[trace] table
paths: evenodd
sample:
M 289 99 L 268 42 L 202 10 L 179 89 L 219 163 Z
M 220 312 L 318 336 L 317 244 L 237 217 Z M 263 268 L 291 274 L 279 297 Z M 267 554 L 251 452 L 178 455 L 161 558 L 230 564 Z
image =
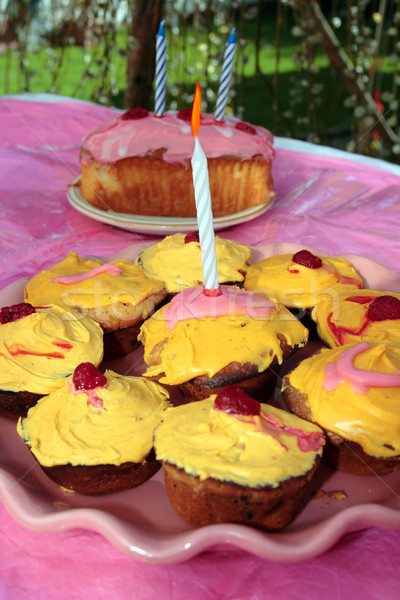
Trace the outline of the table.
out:
M 227 598 L 236 600 L 282 598 L 286 600 L 360 598 L 364 599 L 398 598 L 400 593 L 398 565 L 400 558 L 400 532 L 394 530 L 372 527 L 347 534 L 324 554 L 297 563 L 282 563 L 260 558 L 239 549 L 209 550 L 183 562 L 159 565 L 139 561 L 125 555 L 99 534 L 88 529 L 61 530 L 53 533 L 38 533 L 25 528 L 13 519 L 0 502 L 0 598 L 15 599 L 124 599 L 146 600 L 155 598 L 180 600 L 189 597 L 193 600 Z M 88 129 L 113 116 L 116 111 L 111 108 L 50 95 L 28 95 L 0 98 L 0 249 L 0 290 L 23 276 L 27 277 L 63 258 L 69 250 L 96 256 L 108 256 L 130 245 L 155 242 L 157 238 L 115 228 L 83 216 L 67 203 L 66 186 L 80 174 L 78 160 L 80 141 Z M 217 234 L 257 247 L 265 243 L 292 242 L 315 248 L 327 254 L 355 253 L 377 262 L 400 274 L 400 167 L 395 165 L 297 141 L 277 138 L 273 172 L 277 197 L 272 209 L 252 221 L 223 230 Z

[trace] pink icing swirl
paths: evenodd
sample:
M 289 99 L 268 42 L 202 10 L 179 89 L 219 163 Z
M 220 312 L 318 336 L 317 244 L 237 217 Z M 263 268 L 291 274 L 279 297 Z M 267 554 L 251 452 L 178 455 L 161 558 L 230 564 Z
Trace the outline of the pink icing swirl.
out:
M 322 268 L 329 273 L 334 275 L 336 277 L 338 282 L 345 285 L 353 285 L 359 289 L 363 289 L 363 285 L 362 282 L 355 278 L 343 276 L 332 266 L 324 264 Z
M 273 303 L 264 296 L 240 289 L 233 288 L 228 286 L 221 286 L 221 294 L 217 296 L 208 296 L 203 293 L 203 287 L 197 286 L 191 288 L 187 288 L 175 296 L 170 303 L 166 307 L 164 312 L 166 324 L 168 329 L 173 329 L 176 325 L 178 321 L 185 320 L 207 318 L 214 318 L 231 315 L 245 315 L 255 319 L 267 318 L 276 313 L 276 309 Z
M 105 272 L 107 272 L 114 276 L 118 276 L 121 275 L 122 271 L 119 267 L 111 263 L 105 263 L 85 273 L 78 274 L 67 276 L 62 276 L 51 279 L 52 282 L 64 284 L 74 284 L 96 276 Z
M 381 373 L 359 369 L 353 366 L 353 360 L 359 354 L 370 348 L 369 342 L 363 342 L 342 352 L 338 361 L 325 365 L 324 374 L 325 374 L 324 387 L 325 391 L 331 391 L 335 389 L 342 383 L 348 380 L 354 392 L 362 394 L 366 393 L 370 387 L 379 387 L 383 388 L 394 387 L 400 387 L 400 374 L 391 374 Z
M 322 432 L 314 431 L 305 431 L 297 428 L 293 428 L 287 425 L 282 424 L 278 418 L 274 415 L 261 412 L 260 417 L 278 433 L 281 432 L 297 437 L 297 444 L 299 449 L 303 452 L 318 452 L 325 442 L 325 440 Z M 281 445 L 287 450 L 288 450 L 287 446 L 280 440 L 279 436 L 274 436 Z M 271 430 L 267 431 L 272 434 Z

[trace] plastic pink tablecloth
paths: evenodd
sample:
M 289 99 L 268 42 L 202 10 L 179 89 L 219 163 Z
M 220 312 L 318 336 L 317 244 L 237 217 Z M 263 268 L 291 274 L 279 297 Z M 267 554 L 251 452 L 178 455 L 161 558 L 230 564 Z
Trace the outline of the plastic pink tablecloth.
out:
M 374 527 L 346 535 L 328 552 L 313 559 L 293 564 L 270 562 L 238 550 L 206 552 L 179 564 L 162 566 L 140 563 L 122 554 L 99 534 L 84 530 L 61 531 L 53 534 L 33 533 L 15 522 L 0 503 L 0 600 L 57 599 L 115 600 L 182 599 L 203 600 L 225 598 L 234 600 L 282 598 L 286 600 L 363 598 L 398 598 L 400 594 L 398 566 L 400 559 L 400 533 Z M 54 97 L 32 99 L 4 97 L 0 102 L 0 289 L 22 276 L 29 276 L 63 258 L 70 249 L 82 254 L 106 256 L 134 244 L 158 239 L 111 227 L 83 216 L 67 203 L 66 186 L 80 173 L 78 158 L 81 139 L 88 129 L 113 116 L 116 112 L 110 108 Z M 222 236 L 255 246 L 268 242 L 293 242 L 303 244 L 329 254 L 354 253 L 377 261 L 394 271 L 400 272 L 400 168 L 378 161 L 361 159 L 335 151 L 278 138 L 273 171 L 277 196 L 273 208 L 253 221 L 218 232 Z

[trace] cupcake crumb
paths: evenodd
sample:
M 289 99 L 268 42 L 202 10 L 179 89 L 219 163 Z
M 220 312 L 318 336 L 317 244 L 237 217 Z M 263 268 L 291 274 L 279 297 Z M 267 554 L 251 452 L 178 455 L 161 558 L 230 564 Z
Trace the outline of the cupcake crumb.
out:
M 347 495 L 345 491 L 343 490 L 333 490 L 328 492 L 327 493 L 328 497 L 339 501 L 344 500 L 347 498 Z
M 341 501 L 341 500 L 345 500 L 347 497 L 346 491 L 342 490 L 334 490 L 326 491 L 321 489 L 319 490 L 315 490 L 312 494 L 312 498 L 313 500 L 317 499 L 321 499 L 325 496 L 328 496 L 328 498 Z
M 318 499 L 320 499 L 324 497 L 326 493 L 324 490 L 314 490 L 312 494 L 312 498 L 313 500 Z

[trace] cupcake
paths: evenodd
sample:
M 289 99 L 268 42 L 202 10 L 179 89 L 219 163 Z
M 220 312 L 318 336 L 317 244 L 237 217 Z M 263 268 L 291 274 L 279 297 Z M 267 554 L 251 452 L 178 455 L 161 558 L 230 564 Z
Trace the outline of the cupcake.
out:
M 67 258 L 48 269 L 42 271 L 28 282 L 25 289 L 25 300 L 35 305 L 47 303 L 59 304 L 83 313 L 99 323 L 104 331 L 104 356 L 105 360 L 122 356 L 134 350 L 138 345 L 137 336 L 141 324 L 164 299 L 167 293 L 162 283 L 146 276 L 142 269 L 127 260 L 117 260 L 105 263 L 98 259 L 84 259 L 71 251 Z
M 83 361 L 92 361 L 97 367 L 103 359 L 103 332 L 100 326 L 89 318 L 56 305 L 34 307 L 26 302 L 2 308 L 0 312 L 0 415 L 16 419 L 20 416 L 25 416 L 29 408 L 35 404 L 41 397 L 58 389 L 73 372 L 75 367 Z
M 62 387 L 39 401 L 17 425 L 17 431 L 26 443 L 46 474 L 59 485 L 69 490 L 88 495 L 98 495 L 118 492 L 140 485 L 150 478 L 160 467 L 153 450 L 153 429 L 161 422 L 166 408 L 170 405 L 168 392 L 157 383 L 138 377 L 122 376 L 108 369 L 104 375 L 90 363 L 82 363 L 76 368 L 72 377 L 68 378 Z
M 165 237 L 161 242 L 150 246 L 141 252 L 135 263 L 142 268 L 148 277 L 160 280 L 164 285 L 169 294 L 174 294 L 188 287 L 192 287 L 203 284 L 203 274 L 201 258 L 201 252 L 198 232 L 192 232 L 188 234 L 179 233 Z M 242 284 L 243 280 L 251 259 L 251 250 L 247 247 L 238 243 L 215 236 L 215 246 L 219 281 L 223 284 Z
M 399 409 L 400 387 L 400 350 L 392 346 L 363 342 L 349 344 L 331 349 L 322 349 L 320 353 L 304 360 L 290 373 L 284 378 L 282 391 L 283 397 L 289 409 L 299 416 L 317 424 L 326 432 L 327 442 L 324 459 L 332 468 L 361 475 L 384 475 L 400 468 L 400 414 Z
M 312 318 L 316 323 L 319 336 L 327 346 L 334 347 L 350 343 L 363 341 L 380 342 L 400 347 L 400 294 L 369 289 L 364 289 L 356 291 L 352 290 L 335 295 L 320 296 L 312 312 Z
M 244 282 L 244 288 L 254 292 L 274 297 L 287 307 L 292 308 L 308 309 L 314 306 L 319 295 L 324 292 L 329 293 L 332 287 L 342 289 L 343 285 L 357 290 L 363 287 L 362 279 L 353 266 L 346 259 L 313 255 L 309 250 L 301 250 L 295 253 L 273 256 L 262 260 L 250 266 L 246 274 Z
M 168 496 L 174 510 L 186 521 L 196 527 L 217 523 L 237 523 L 247 525 L 266 531 L 275 531 L 284 528 L 294 519 L 302 504 L 309 488 L 310 482 L 320 462 L 325 438 L 320 428 L 285 411 L 259 402 L 246 396 L 237 386 L 228 386 L 221 392 L 201 401 L 167 409 L 164 421 L 155 429 L 154 444 L 157 458 L 162 462 Z
M 266 398 L 273 390 L 279 365 L 296 349 L 306 344 L 308 331 L 287 309 L 274 300 L 230 286 L 221 286 L 219 296 L 208 296 L 202 287 L 187 288 L 172 298 L 171 302 L 160 309 L 142 324 L 139 337 L 144 346 L 144 358 L 147 368 L 143 375 L 157 379 L 160 383 L 177 386 L 188 400 L 199 400 L 219 391 L 228 384 L 236 384 L 253 397 Z

